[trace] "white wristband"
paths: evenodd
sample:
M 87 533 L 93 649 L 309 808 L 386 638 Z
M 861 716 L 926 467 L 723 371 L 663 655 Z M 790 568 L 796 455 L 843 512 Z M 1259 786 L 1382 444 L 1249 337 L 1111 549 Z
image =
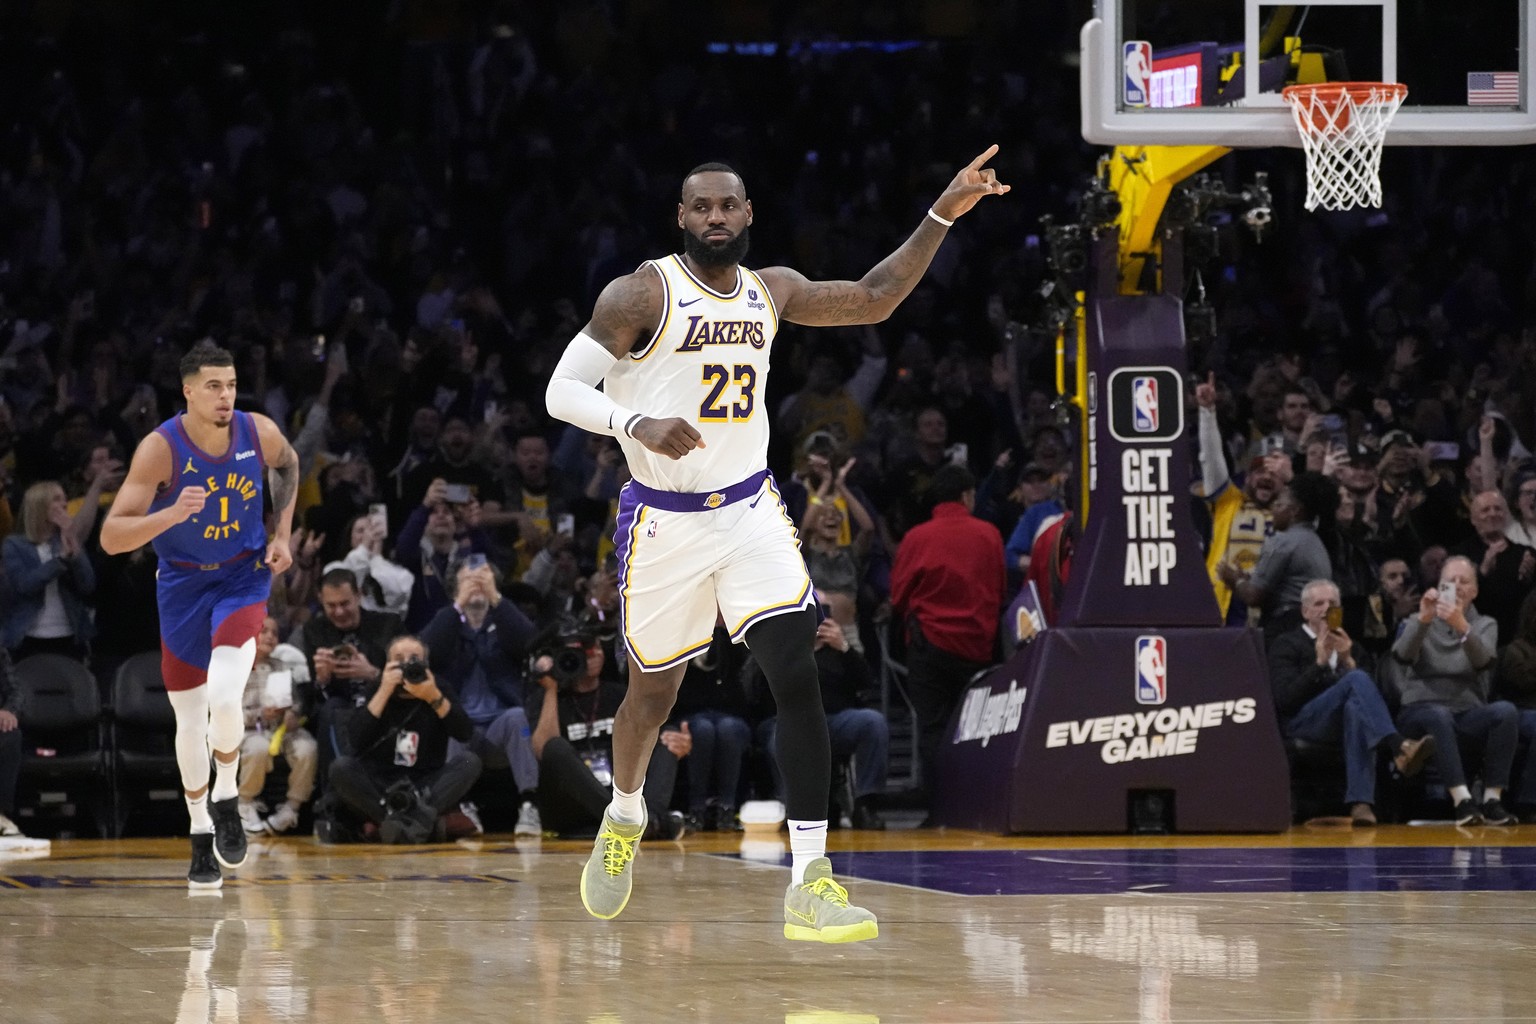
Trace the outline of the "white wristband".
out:
M 927 212 L 927 216 L 947 228 L 953 226 L 954 221 L 945 219 L 941 217 L 931 208 Z

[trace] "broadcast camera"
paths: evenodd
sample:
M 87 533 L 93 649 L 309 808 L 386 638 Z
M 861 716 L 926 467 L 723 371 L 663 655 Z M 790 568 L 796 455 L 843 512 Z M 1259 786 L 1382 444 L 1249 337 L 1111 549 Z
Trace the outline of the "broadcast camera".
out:
M 549 657 L 553 663 L 546 673 L 556 680 L 560 691 L 568 690 L 587 674 L 587 660 L 585 650 L 571 645 L 578 642 L 585 645 L 593 639 L 589 634 L 570 625 L 561 625 L 544 631 L 531 646 L 527 667 L 527 677 L 534 680 L 541 674 L 535 666 L 542 657 Z

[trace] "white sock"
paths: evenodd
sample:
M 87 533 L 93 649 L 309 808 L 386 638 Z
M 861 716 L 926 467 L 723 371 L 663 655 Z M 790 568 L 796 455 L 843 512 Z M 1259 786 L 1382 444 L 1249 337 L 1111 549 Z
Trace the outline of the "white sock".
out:
M 1457 804 L 1464 800 L 1471 800 L 1471 794 L 1469 788 L 1465 785 L 1454 786 L 1449 788 L 1449 793 L 1453 804 Z
M 788 822 L 792 860 L 792 884 L 798 885 L 804 883 L 806 869 L 813 860 L 824 857 L 828 828 L 828 820 L 812 821 L 803 821 L 791 819 Z
M 643 780 L 635 792 L 627 793 L 614 786 L 612 799 L 608 811 L 609 818 L 616 822 L 631 824 L 639 824 L 647 820 L 643 798 Z
M 211 797 L 212 801 L 221 801 L 238 796 L 238 783 L 237 779 L 239 763 L 238 756 L 232 761 L 226 763 L 215 756 L 213 760 L 214 766 L 214 780 Z
M 190 833 L 195 834 L 211 833 L 215 830 L 208 808 L 208 794 L 205 792 L 197 798 L 185 797 L 191 821 Z
M 1484 794 L 1484 802 L 1501 799 L 1502 794 L 1502 787 L 1485 787 Z

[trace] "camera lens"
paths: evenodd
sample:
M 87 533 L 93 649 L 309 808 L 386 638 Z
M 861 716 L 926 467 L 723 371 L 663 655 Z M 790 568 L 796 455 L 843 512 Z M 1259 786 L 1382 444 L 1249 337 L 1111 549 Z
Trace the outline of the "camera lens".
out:
M 423 682 L 427 679 L 427 666 L 421 659 L 413 657 L 402 663 L 401 668 L 402 680 L 416 685 Z

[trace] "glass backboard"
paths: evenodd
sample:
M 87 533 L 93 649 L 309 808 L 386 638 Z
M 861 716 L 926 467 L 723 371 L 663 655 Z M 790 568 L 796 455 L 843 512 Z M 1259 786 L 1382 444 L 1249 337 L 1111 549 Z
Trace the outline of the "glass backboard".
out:
M 1514 145 L 1536 142 L 1530 63 L 1535 40 L 1529 0 L 1322 0 L 1298 5 L 1250 0 L 1097 0 L 1095 16 L 1082 30 L 1082 135 L 1090 142 L 1107 145 L 1300 146 L 1300 137 L 1279 92 L 1285 85 L 1327 81 L 1387 81 L 1407 84 L 1407 98 L 1387 132 L 1387 145 Z

